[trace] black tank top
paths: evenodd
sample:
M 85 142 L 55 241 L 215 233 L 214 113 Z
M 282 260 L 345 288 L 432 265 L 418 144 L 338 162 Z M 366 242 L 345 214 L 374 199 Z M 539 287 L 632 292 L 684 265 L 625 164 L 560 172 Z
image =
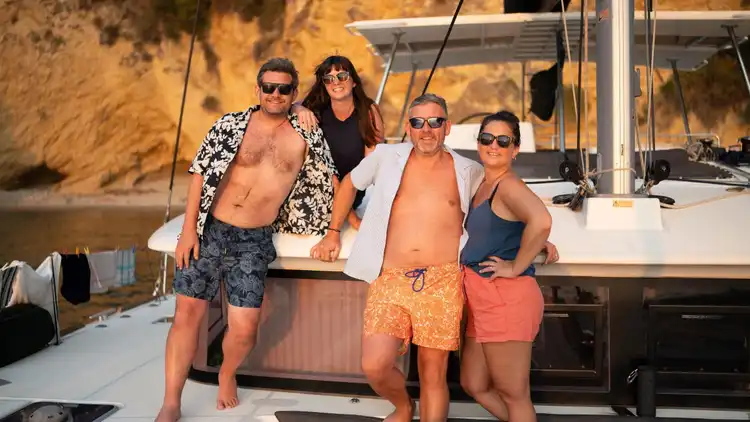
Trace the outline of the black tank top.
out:
M 339 178 L 341 179 L 360 163 L 364 156 L 364 151 L 365 143 L 358 130 L 357 113 L 356 109 L 345 121 L 339 120 L 335 115 L 330 105 L 322 110 L 320 118 L 320 125 L 326 139 L 330 147 L 333 161 L 339 173 Z
M 364 153 L 365 143 L 358 129 L 357 110 L 355 109 L 349 117 L 342 121 L 336 117 L 330 105 L 322 110 L 320 118 L 320 125 L 331 150 L 332 159 L 339 173 L 339 180 L 341 180 L 353 169 L 357 166 L 364 157 Z M 365 193 L 364 191 L 357 191 L 353 205 L 354 209 L 358 208 L 361 203 Z

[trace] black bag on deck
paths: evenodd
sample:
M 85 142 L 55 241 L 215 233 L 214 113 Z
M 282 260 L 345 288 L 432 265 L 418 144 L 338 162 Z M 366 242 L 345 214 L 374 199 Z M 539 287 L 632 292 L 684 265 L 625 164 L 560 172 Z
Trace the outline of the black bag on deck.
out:
M 55 327 L 51 316 L 45 309 L 33 304 L 24 303 L 10 306 L 0 310 L 0 350 L 0 368 L 16 362 L 45 348 L 55 335 Z

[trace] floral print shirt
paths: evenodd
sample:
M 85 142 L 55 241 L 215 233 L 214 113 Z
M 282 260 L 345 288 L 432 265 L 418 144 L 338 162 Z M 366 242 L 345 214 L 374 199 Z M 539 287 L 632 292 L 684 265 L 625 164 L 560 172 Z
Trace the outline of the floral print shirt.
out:
M 274 232 L 283 233 L 323 235 L 330 222 L 333 198 L 333 176 L 338 174 L 333 162 L 328 144 L 319 127 L 310 133 L 300 127 L 297 114 L 289 112 L 288 118 L 291 125 L 308 145 L 308 152 L 297 178 L 288 196 L 280 208 L 280 212 L 273 226 Z M 216 121 L 202 142 L 188 171 L 192 174 L 196 173 L 204 176 L 198 214 L 197 229 L 198 238 L 202 238 L 204 226 L 221 180 L 239 149 L 252 113 L 259 110 L 260 106 L 256 105 L 244 111 L 227 113 Z

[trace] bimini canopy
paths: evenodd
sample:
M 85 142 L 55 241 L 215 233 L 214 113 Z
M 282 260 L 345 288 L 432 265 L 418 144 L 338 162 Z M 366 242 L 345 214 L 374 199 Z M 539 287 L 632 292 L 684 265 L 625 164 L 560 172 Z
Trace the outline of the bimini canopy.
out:
M 513 14 L 467 15 L 458 17 L 437 67 L 491 63 L 556 60 L 556 32 L 564 30 L 561 13 L 541 13 L 537 14 Z M 654 67 L 670 68 L 674 59 L 679 70 L 693 70 L 705 64 L 708 58 L 720 50 L 733 47 L 727 26 L 733 26 L 738 40 L 744 40 L 750 33 L 750 11 L 657 11 L 651 15 L 655 20 L 656 44 Z M 401 34 L 391 72 L 412 72 L 414 65 L 418 70 L 431 68 L 444 39 L 452 17 L 438 17 L 359 21 L 345 25 L 354 34 L 366 37 L 374 53 L 388 61 L 396 33 Z M 646 37 L 645 12 L 636 11 L 634 29 L 633 65 L 646 65 Z M 577 61 L 581 20 L 580 11 L 565 13 L 572 58 Z M 606 14 L 599 17 L 593 11 L 589 15 L 589 61 L 596 62 L 596 23 L 598 18 L 607 19 Z

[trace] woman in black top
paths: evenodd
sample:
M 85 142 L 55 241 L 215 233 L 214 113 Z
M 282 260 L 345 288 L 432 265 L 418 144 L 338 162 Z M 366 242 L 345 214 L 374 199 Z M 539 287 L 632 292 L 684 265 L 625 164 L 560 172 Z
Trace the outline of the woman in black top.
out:
M 351 61 L 344 56 L 330 56 L 317 66 L 315 72 L 316 81 L 308 94 L 300 104 L 294 105 L 293 110 L 299 117 L 300 124 L 304 129 L 309 129 L 319 124 L 330 147 L 333 160 L 341 180 L 347 174 L 384 139 L 383 120 L 377 104 L 365 94 L 361 81 Z M 366 192 L 360 190 L 356 195 L 353 207 L 348 216 L 348 221 L 357 230 L 361 221 L 354 211 L 361 203 Z

